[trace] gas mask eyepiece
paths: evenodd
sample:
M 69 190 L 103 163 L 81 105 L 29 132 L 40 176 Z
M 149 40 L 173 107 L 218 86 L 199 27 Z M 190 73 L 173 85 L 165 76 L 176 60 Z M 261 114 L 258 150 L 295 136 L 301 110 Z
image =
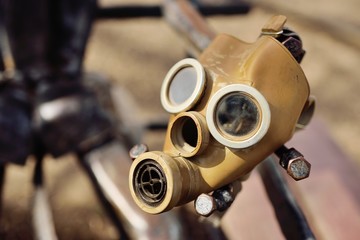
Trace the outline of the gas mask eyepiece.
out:
M 177 63 L 170 69 L 165 78 L 161 90 L 161 102 L 165 110 L 171 113 L 177 113 L 188 110 L 193 107 L 201 96 L 203 92 L 205 85 L 205 73 L 204 69 L 200 63 L 194 59 L 189 58 L 181 60 Z
M 260 141 L 266 133 L 270 125 L 271 114 L 269 106 L 264 96 L 254 88 L 250 86 L 242 84 L 233 84 L 222 88 L 213 95 L 209 102 L 206 114 L 207 123 L 209 130 L 214 138 L 221 143 L 228 147 L 238 149 L 250 147 Z

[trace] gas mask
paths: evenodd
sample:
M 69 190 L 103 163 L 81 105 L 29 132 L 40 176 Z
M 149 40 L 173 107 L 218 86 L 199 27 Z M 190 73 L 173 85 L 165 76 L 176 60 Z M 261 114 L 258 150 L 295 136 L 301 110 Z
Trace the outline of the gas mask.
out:
M 270 22 L 270 26 L 264 28 L 261 35 L 256 42 L 250 44 L 225 34 L 218 35 L 197 59 L 184 59 L 175 64 L 166 75 L 161 90 L 161 102 L 166 111 L 171 114 L 168 125 L 163 151 L 152 151 L 143 153 L 134 160 L 130 172 L 130 187 L 133 198 L 139 207 L 150 214 L 158 214 L 193 200 L 203 193 L 209 193 L 248 175 L 254 167 L 280 147 L 292 137 L 300 120 L 310 107 L 308 82 L 298 62 L 304 54 L 298 39 L 287 47 L 289 38 L 284 36 L 283 24 L 276 26 Z

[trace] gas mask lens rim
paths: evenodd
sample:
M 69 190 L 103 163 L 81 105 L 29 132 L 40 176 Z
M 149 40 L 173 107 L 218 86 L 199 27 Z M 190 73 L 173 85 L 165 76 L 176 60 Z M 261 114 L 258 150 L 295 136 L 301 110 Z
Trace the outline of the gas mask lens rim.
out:
M 180 61 L 173 66 L 168 72 L 163 82 L 161 89 L 161 101 L 162 105 L 167 112 L 172 113 L 177 113 L 191 109 L 197 102 L 201 96 L 203 92 L 205 85 L 205 71 L 200 62 L 195 59 L 187 58 Z M 179 102 L 175 101 L 172 96 L 178 95 L 179 93 L 184 95 L 180 97 Z M 181 80 L 187 75 L 186 81 Z
M 217 141 L 230 148 L 239 149 L 247 148 L 255 144 L 261 140 L 267 132 L 270 125 L 271 115 L 270 109 L 268 103 L 263 95 L 256 89 L 250 86 L 242 84 L 231 84 L 217 91 L 212 97 L 209 102 L 206 114 L 206 118 L 209 130 L 212 135 Z M 224 101 L 234 96 L 236 96 L 234 103 L 235 107 L 239 104 L 244 108 L 240 112 L 238 107 L 236 110 L 237 115 L 230 116 L 232 122 L 236 120 L 238 122 L 236 127 L 240 126 L 241 128 L 247 127 L 242 133 L 238 135 L 226 130 L 219 120 L 220 111 L 224 111 Z M 238 115 L 245 111 L 245 113 L 240 119 Z

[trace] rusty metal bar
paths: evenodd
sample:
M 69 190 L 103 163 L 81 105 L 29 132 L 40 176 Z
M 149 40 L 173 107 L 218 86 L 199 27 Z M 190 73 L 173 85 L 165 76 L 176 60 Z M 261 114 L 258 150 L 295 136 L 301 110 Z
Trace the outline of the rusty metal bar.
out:
M 190 47 L 187 51 L 196 56 L 200 52 L 205 49 L 215 36 L 216 34 L 209 26 L 201 15 L 196 9 L 196 8 L 187 1 L 183 0 L 164 0 L 164 16 L 167 21 L 179 34 L 179 36 L 183 37 L 190 43 Z
M 301 240 L 307 240 L 316 239 L 300 207 L 297 203 L 286 182 L 286 181 L 279 170 L 274 161 L 274 157 L 269 157 L 259 165 L 258 169 L 260 173 L 268 197 L 271 202 L 279 224 L 282 231 L 286 239 Z
M 78 154 L 78 160 L 79 158 L 81 164 L 89 178 L 95 191 L 97 196 L 103 207 L 106 212 L 117 230 L 119 235 L 119 239 L 123 239 L 125 240 L 130 239 L 129 235 L 125 229 L 123 224 L 121 220 L 116 213 L 115 207 L 113 205 L 110 201 L 111 201 L 106 194 L 103 189 L 103 184 L 94 167 L 88 160 L 86 156 L 81 154 Z

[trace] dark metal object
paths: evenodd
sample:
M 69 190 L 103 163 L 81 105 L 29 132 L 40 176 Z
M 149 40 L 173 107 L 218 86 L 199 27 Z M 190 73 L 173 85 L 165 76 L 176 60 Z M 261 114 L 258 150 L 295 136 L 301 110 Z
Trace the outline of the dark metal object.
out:
M 35 159 L 36 161 L 35 165 L 33 178 L 34 192 L 32 211 L 32 221 L 34 232 L 35 238 L 41 240 L 56 240 L 57 238 L 55 230 L 55 226 L 50 204 L 44 184 L 43 164 L 44 158 L 44 149 L 37 140 L 36 142 L 40 144 L 35 146 Z
M 217 210 L 221 212 L 226 210 L 230 207 L 234 200 L 234 196 L 231 190 L 231 187 L 227 186 L 224 187 L 214 191 L 213 196 L 216 202 Z
M 42 186 L 44 182 L 43 169 L 43 159 L 44 155 L 43 152 L 38 152 L 35 157 L 36 157 L 36 161 L 34 171 L 33 180 L 33 184 L 35 187 L 40 186 Z
M 284 28 L 282 32 L 276 39 L 282 43 L 290 52 L 299 64 L 302 60 L 306 52 L 305 51 L 302 47 L 302 41 L 299 35 L 295 32 L 287 28 Z
M 47 151 L 56 157 L 69 152 L 86 152 L 102 144 L 112 138 L 113 129 L 111 120 L 107 113 L 102 109 L 97 100 L 95 94 L 88 89 L 82 82 L 82 69 L 83 57 L 87 41 L 96 10 L 96 0 L 89 0 L 71 1 L 67 0 L 65 1 L 48 1 L 46 4 L 47 9 L 42 11 L 42 18 L 48 20 L 48 29 L 42 35 L 42 42 L 47 48 L 42 50 L 46 52 L 38 57 L 41 61 L 45 62 L 46 75 L 39 75 L 37 79 L 32 79 L 36 84 L 35 117 L 36 121 L 35 124 L 39 137 Z M 29 34 L 26 38 L 33 39 L 33 35 Z M 20 40 L 14 37 L 15 42 Z
M 57 78 L 61 81 L 72 80 L 78 81 L 82 73 L 83 59 L 88 39 L 96 12 L 97 6 L 97 0 L 79 0 L 75 1 L 69 0 L 63 0 L 61 1 L 48 1 L 48 11 L 47 15 L 49 19 L 49 39 L 48 60 L 50 64 L 50 72 L 52 76 Z M 51 78 L 51 82 L 55 81 Z
M 121 18 L 127 18 L 150 17 L 162 17 L 163 14 L 161 5 L 120 5 L 122 6 L 103 7 L 98 9 L 96 16 L 98 19 Z M 193 1 L 193 3 L 201 14 L 204 16 L 221 15 L 225 15 L 242 14 L 247 13 L 250 9 L 250 5 L 242 2 L 229 3 L 213 5 L 201 3 L 201 1 Z
M 3 199 L 3 192 L 5 180 L 6 170 L 6 166 L 4 164 L 0 164 L 0 217 L 2 213 Z
M 32 151 L 32 137 L 31 114 L 31 103 L 30 98 L 26 92 L 22 87 L 18 86 L 11 82 L 4 82 L 0 87 L 0 160 L 0 164 L 11 163 L 24 164 L 28 155 L 30 155 Z
M 310 176 L 311 164 L 306 160 L 302 154 L 295 149 L 293 148 L 289 149 L 284 146 L 283 146 L 276 150 L 275 153 L 279 158 L 279 163 L 283 168 L 287 170 L 287 173 L 296 181 L 304 179 Z
M 212 4 L 207 3 L 210 1 L 193 0 L 192 3 L 201 14 L 202 16 L 223 15 L 245 14 L 249 12 L 251 8 L 251 5 L 240 0 L 224 1 L 215 1 L 214 0 Z
M 96 9 L 96 0 L 85 0 L 73 1 L 69 0 L 57 1 L 37 0 L 24 3 L 15 0 L 0 3 L 0 11 L 6 12 L 6 26 L 14 56 L 13 65 L 9 58 L 10 49 L 3 49 L 7 42 L 1 33 L 3 60 L 5 70 L 17 67 L 24 77 L 20 79 L 9 78 L 9 74 L 3 74 L 5 80 L 0 87 L 1 96 L 0 101 L 0 127 L 11 133 L 0 135 L 0 152 L 0 162 L 3 160 L 23 163 L 30 153 L 26 144 L 28 139 L 30 143 L 33 137 L 29 113 L 34 102 L 36 115 L 35 122 L 36 127 L 35 152 L 37 159 L 34 176 L 35 195 L 33 213 L 35 235 L 40 239 L 56 239 L 50 210 L 43 184 L 43 177 L 42 160 L 45 153 L 50 153 L 56 157 L 69 152 L 76 152 L 80 155 L 103 144 L 113 137 L 112 120 L 98 102 L 96 96 L 81 82 L 83 57 L 92 22 Z M 120 233 L 124 232 L 120 219 L 114 222 Z M 35 100 L 27 98 L 27 91 L 34 93 Z M 24 141 L 19 133 L 23 133 L 24 129 L 28 130 Z M 113 209 L 108 211 L 111 217 L 116 215 Z M 97 187 L 99 198 L 103 196 L 101 190 Z M 16 154 L 22 156 L 10 158 Z M 123 238 L 124 234 L 119 234 Z
M 303 240 L 307 240 L 316 239 L 307 221 L 305 216 L 302 211 L 288 187 L 285 180 L 277 168 L 272 157 L 269 157 L 260 164 L 258 168 L 269 199 L 271 202 L 277 218 L 281 229 L 286 239 Z
M 168 126 L 168 125 L 167 121 L 163 121 L 165 122 L 154 122 L 148 123 L 145 125 L 145 129 L 153 131 L 156 130 L 166 130 Z
M 162 15 L 161 6 L 159 5 L 148 5 L 144 6 L 138 5 L 121 5 L 123 6 L 118 6 L 106 7 L 98 8 L 97 13 L 96 15 L 97 19 L 121 18 L 128 18 L 149 17 L 161 17 Z
M 0 74 L 0 133 L 0 164 L 10 163 L 23 164 L 25 163 L 26 159 L 32 150 L 31 142 L 32 140 L 31 117 L 32 106 L 30 97 L 25 88 L 19 82 L 23 79 L 15 69 L 15 64 L 12 52 L 10 47 L 9 38 L 6 30 L 4 12 L 0 4 L 0 47 L 2 72 Z
M 293 37 L 289 37 L 281 43 L 290 51 L 293 56 L 297 61 L 299 63 L 301 62 L 305 54 L 305 52 L 302 48 L 302 44 L 301 41 Z
M 47 151 L 56 157 L 69 152 L 86 152 L 104 143 L 113 137 L 113 132 L 111 119 L 108 114 L 102 109 L 97 101 L 95 94 L 91 92 L 80 84 L 76 82 L 61 82 L 42 85 L 43 88 L 39 90 L 38 97 L 35 108 L 35 115 L 37 130 L 42 142 Z
M 288 149 L 287 147 L 283 145 L 278 149 L 275 152 L 275 153 L 279 158 L 279 164 L 285 169 L 287 169 L 288 165 L 290 160 L 297 157 L 302 156 L 302 154 L 293 148 L 292 149 Z
M 266 35 L 274 37 L 276 39 L 284 45 L 289 51 L 298 63 L 302 63 L 301 62 L 305 54 L 305 50 L 302 47 L 302 42 L 300 36 L 295 32 L 289 29 L 284 26 L 287 20 L 285 16 L 275 16 L 274 15 L 273 20 L 274 25 L 270 24 L 271 25 L 267 24 L 263 27 L 261 35 Z
M 3 72 L 4 72 L 5 68 L 5 64 L 3 59 L 0 61 L 0 71 Z M 4 58 L 4 54 L 1 52 L 4 50 L 1 50 L 2 46 L 1 46 L 0 50 L 0 54 L 3 56 L 1 57 Z M 1 45 L 1 40 L 2 41 L 0 38 L 0 43 Z M 0 33 L 1 35 L 1 31 Z M 3 81 L 2 79 L 1 81 Z

